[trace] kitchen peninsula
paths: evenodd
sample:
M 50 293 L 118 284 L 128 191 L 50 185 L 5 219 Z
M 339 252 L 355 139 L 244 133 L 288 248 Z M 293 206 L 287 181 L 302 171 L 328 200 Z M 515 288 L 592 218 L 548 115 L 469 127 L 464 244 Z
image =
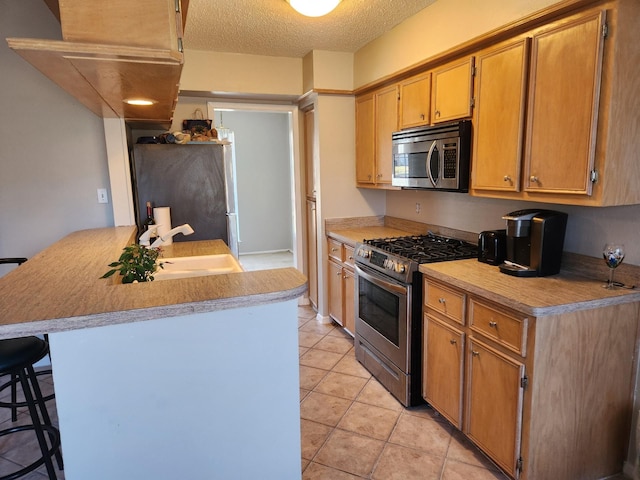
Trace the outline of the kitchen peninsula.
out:
M 306 289 L 306 278 L 294 268 L 217 275 L 125 285 L 112 278 L 99 279 L 126 246 L 135 240 L 135 226 L 79 231 L 68 236 L 0 279 L 0 338 L 49 333 L 56 396 L 67 479 L 135 479 L 296 478 L 300 472 L 300 449 L 297 328 L 297 299 Z M 179 242 L 165 248 L 166 257 L 229 253 L 223 241 Z

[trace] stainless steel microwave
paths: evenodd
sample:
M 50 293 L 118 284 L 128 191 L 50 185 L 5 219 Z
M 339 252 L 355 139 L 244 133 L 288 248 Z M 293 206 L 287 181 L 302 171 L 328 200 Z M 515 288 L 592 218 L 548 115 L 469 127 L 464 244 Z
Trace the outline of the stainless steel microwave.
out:
M 435 189 L 458 192 L 467 192 L 469 184 L 470 156 L 471 150 L 471 120 L 460 121 L 432 126 L 426 126 L 403 130 L 392 134 L 393 167 L 392 178 L 392 185 L 405 188 L 424 189 Z

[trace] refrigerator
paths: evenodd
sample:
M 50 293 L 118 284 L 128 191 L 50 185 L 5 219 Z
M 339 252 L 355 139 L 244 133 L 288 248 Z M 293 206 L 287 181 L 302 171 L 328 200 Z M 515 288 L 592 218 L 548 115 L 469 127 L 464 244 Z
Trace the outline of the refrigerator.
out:
M 235 157 L 232 143 L 193 142 L 188 144 L 137 144 L 133 146 L 131 158 L 133 192 L 137 223 L 140 233 L 146 216 L 146 202 L 151 202 L 154 207 L 170 207 L 172 228 L 187 223 L 195 230 L 192 235 L 186 236 L 179 234 L 172 238 L 175 242 L 217 239 L 221 239 L 225 241 L 236 258 L 238 257 L 238 221 L 235 164 Z

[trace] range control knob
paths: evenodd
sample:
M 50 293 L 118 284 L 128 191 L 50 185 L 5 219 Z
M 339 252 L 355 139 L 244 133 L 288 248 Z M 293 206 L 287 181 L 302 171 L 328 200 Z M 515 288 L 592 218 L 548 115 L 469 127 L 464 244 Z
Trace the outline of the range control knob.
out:
M 399 262 L 395 265 L 395 269 L 394 270 L 398 273 L 405 273 L 406 271 L 406 264 L 404 264 Z
M 363 258 L 369 258 L 370 256 L 370 250 L 367 249 L 363 247 L 360 247 L 359 251 L 358 249 L 358 256 L 359 256 Z

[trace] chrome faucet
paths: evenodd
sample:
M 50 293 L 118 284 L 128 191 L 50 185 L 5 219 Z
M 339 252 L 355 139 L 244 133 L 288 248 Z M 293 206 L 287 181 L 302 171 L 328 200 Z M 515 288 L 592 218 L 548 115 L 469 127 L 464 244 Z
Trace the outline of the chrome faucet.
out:
M 193 228 L 188 224 L 184 224 L 174 228 L 170 230 L 164 234 L 160 236 L 153 242 L 149 248 L 156 248 L 160 246 L 165 241 L 171 238 L 180 232 L 184 235 L 189 235 L 194 233 Z

